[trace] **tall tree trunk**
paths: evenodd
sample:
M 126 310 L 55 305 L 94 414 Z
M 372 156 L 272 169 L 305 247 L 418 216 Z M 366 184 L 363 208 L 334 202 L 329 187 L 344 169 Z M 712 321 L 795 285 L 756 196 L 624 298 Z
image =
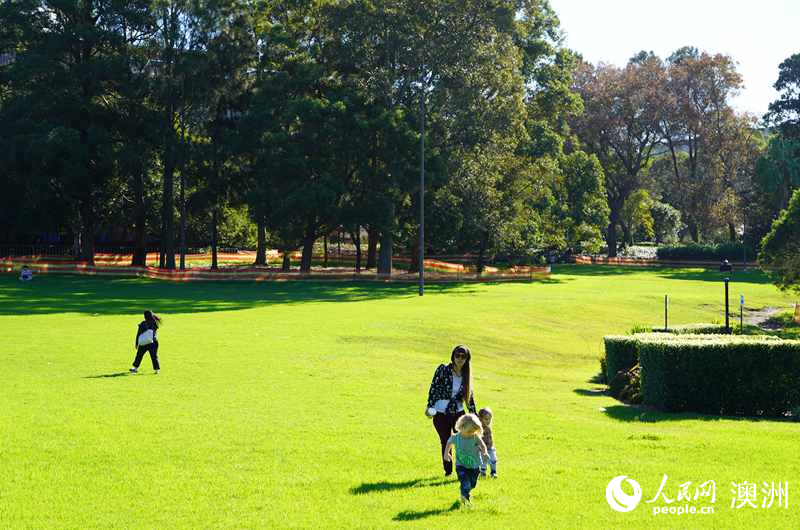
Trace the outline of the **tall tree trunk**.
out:
M 380 241 L 379 260 L 378 258 L 377 270 L 378 274 L 391 275 L 392 271 L 393 236 L 392 232 L 388 229 L 382 233 Z
M 95 221 L 93 207 L 91 203 L 91 199 L 87 199 L 87 201 L 81 206 L 82 238 L 81 259 L 90 265 L 94 265 L 95 227 Z
M 77 222 L 73 223 L 73 248 L 72 250 L 73 258 L 77 260 L 81 258 L 82 252 L 82 228 L 81 223 L 79 218 Z
M 266 226 L 264 216 L 259 215 L 257 224 L 258 236 L 257 251 L 256 256 L 255 265 L 266 265 Z
M 326 234 L 324 235 L 323 246 L 323 254 L 324 252 L 323 261 L 323 267 L 327 268 L 328 266 L 328 235 Z
M 378 237 L 378 233 L 376 229 L 371 226 L 368 231 L 368 244 L 367 255 L 366 270 L 375 269 L 377 261 L 376 257 L 377 255 Z
M 487 243 L 487 236 L 484 230 L 481 236 L 476 266 L 476 276 L 480 278 L 485 268 L 485 258 Z
M 729 236 L 729 241 L 733 243 L 737 242 L 737 236 L 734 224 L 732 222 L 728 222 Z
M 144 198 L 144 176 L 143 171 L 137 171 L 134 177 L 134 192 L 135 214 L 135 241 L 131 266 L 146 267 L 146 243 L 145 239 L 146 233 L 146 210 Z
M 291 268 L 291 251 L 284 248 L 283 252 L 282 269 L 281 267 L 282 272 L 290 272 Z
M 172 146 L 168 145 L 165 154 L 163 177 L 162 220 L 162 231 L 161 238 L 163 251 L 165 256 L 164 263 L 164 267 L 171 270 L 175 269 L 174 213 L 174 171 L 175 167 Z M 167 144 L 172 144 L 169 139 Z
M 698 223 L 693 222 L 688 223 L 689 232 L 693 242 L 695 243 L 699 243 L 700 237 Z
M 182 170 L 181 172 L 180 181 L 180 205 L 181 209 L 180 218 L 180 264 L 179 266 L 181 271 L 185 271 L 185 260 L 187 251 L 186 244 L 186 211 L 185 188 L 185 177 Z
M 218 212 L 215 206 L 212 211 L 211 234 L 212 262 L 211 266 L 211 270 L 218 270 L 217 240 Z
M 410 260 L 409 273 L 418 273 L 420 265 L 419 258 L 419 233 L 417 232 L 410 243 Z
M 313 248 L 316 238 L 316 225 L 309 221 L 304 238 L 300 270 L 303 273 L 308 273 L 311 271 L 311 267 L 313 255 Z
M 617 223 L 618 215 L 616 212 L 612 211 L 610 216 L 610 220 L 606 236 L 606 240 L 608 248 L 608 257 L 616 257 L 617 255 L 618 236 L 617 231 Z
M 355 270 L 356 273 L 360 273 L 361 267 L 362 251 L 361 253 L 360 225 L 356 224 L 355 231 L 351 233 L 351 237 L 355 246 L 356 251 Z

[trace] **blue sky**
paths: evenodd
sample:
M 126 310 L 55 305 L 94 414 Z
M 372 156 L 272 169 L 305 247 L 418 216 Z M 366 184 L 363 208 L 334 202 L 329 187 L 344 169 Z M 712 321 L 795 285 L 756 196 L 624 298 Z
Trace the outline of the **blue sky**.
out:
M 601 61 L 623 66 L 630 57 L 640 50 L 653 51 L 663 58 L 679 47 L 692 45 L 711 53 L 724 53 L 733 57 L 746 86 L 732 102 L 737 110 L 754 113 L 760 117 L 777 95 L 772 86 L 777 79 L 779 63 L 791 55 L 800 52 L 800 0 L 549 0 L 561 20 L 561 26 L 567 37 L 567 46 L 581 53 L 592 64 Z

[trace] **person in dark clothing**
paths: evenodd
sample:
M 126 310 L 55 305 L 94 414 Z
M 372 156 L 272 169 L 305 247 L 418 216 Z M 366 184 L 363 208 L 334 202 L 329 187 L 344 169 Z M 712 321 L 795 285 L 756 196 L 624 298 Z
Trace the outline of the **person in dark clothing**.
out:
M 158 348 L 157 331 L 161 324 L 162 319 L 147 309 L 144 313 L 144 319 L 138 326 L 135 342 L 137 348 L 137 352 L 130 372 L 136 374 L 145 353 L 149 352 L 155 374 L 159 374 L 160 366 L 157 354 Z
M 457 345 L 451 353 L 451 361 L 449 365 L 440 364 L 437 368 L 430 386 L 425 415 L 433 418 L 433 424 L 440 439 L 442 464 L 446 476 L 451 476 L 453 469 L 452 458 L 445 458 L 447 442 L 453 433 L 457 421 L 464 413 L 464 404 L 473 415 L 476 410 L 473 396 L 470 364 L 471 356 L 470 349 L 464 345 Z

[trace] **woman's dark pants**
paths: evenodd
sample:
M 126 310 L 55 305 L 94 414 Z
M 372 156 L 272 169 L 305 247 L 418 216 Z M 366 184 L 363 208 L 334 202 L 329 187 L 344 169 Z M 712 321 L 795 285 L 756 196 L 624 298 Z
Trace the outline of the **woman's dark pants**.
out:
M 446 475 L 452 474 L 453 468 L 452 458 L 451 461 L 444 461 L 444 450 L 448 440 L 454 432 L 455 425 L 458 418 L 465 413 L 461 411 L 456 413 L 446 413 L 448 414 L 437 413 L 433 418 L 433 423 L 441 442 L 441 452 L 443 467 Z
M 143 358 L 145 352 L 149 352 L 154 370 L 159 370 L 160 367 L 157 354 L 158 346 L 158 342 L 154 342 L 149 345 L 144 346 L 140 346 L 137 351 L 135 359 L 132 365 L 136 368 L 138 368 Z

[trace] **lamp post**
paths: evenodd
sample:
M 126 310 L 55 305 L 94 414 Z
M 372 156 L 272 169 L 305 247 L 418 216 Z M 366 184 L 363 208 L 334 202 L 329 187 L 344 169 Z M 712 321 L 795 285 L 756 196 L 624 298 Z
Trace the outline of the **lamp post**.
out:
M 729 273 L 723 280 L 725 285 L 725 332 L 729 334 L 731 331 L 729 321 L 729 287 L 730 277 L 733 272 L 733 268 L 731 263 L 726 259 L 724 259 L 721 264 L 719 270 L 724 273 Z
M 424 201 L 425 179 L 425 155 L 424 151 L 425 147 L 425 100 L 424 85 L 423 83 L 420 98 L 420 129 L 421 133 L 420 142 L 420 194 L 419 249 L 419 296 L 424 296 Z

